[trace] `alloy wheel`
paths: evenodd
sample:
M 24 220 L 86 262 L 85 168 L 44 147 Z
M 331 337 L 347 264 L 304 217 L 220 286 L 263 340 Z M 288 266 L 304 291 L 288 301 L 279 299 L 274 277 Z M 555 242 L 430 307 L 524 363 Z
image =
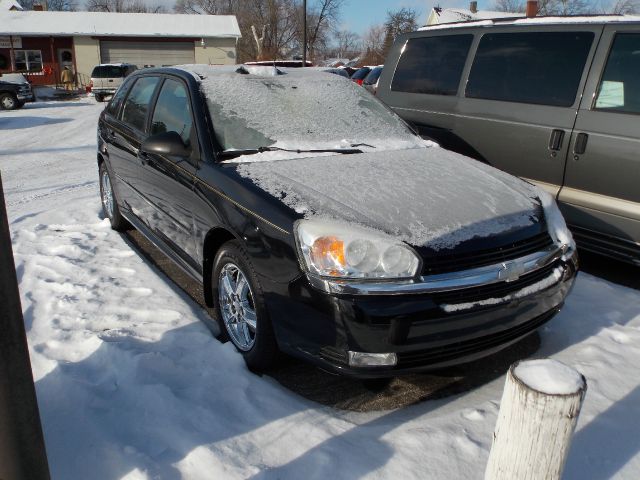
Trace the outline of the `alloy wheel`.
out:
M 101 198 L 104 210 L 107 215 L 109 219 L 113 219 L 114 201 L 112 187 L 108 173 L 105 168 L 102 173 L 101 180 Z
M 5 109 L 10 110 L 14 109 L 16 105 L 16 103 L 13 97 L 9 95 L 6 95 L 1 98 L 2 103 L 2 107 Z
M 242 351 L 249 351 L 254 345 L 256 340 L 257 322 L 257 317 L 253 293 L 245 275 L 237 265 L 229 262 L 220 270 L 218 285 L 220 312 L 227 331 L 235 346 Z

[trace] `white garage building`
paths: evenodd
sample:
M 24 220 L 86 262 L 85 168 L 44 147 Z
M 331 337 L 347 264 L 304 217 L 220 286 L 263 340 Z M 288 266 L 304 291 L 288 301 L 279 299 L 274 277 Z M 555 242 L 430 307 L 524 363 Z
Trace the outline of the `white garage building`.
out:
M 222 64 L 236 64 L 236 44 L 241 35 L 236 16 L 127 13 L 24 11 L 0 11 L 0 57 L 0 71 L 24 71 L 35 84 L 51 84 L 59 82 L 59 74 L 65 66 L 71 67 L 76 74 L 79 85 L 87 84 L 91 72 L 94 66 L 101 63 L 132 63 L 141 68 L 147 66 L 165 66 L 189 63 Z

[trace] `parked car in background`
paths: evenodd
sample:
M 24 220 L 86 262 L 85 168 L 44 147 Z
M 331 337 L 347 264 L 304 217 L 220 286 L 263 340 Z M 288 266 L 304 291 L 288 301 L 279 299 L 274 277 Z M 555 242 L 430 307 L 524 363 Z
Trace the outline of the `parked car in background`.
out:
M 507 174 L 421 140 L 401 119 L 363 89 L 335 76 L 303 69 L 277 70 L 225 67 L 198 66 L 141 70 L 128 78 L 99 117 L 97 154 L 103 210 L 115 230 L 133 225 L 202 285 L 207 303 L 214 307 L 222 335 L 231 340 L 252 369 L 265 369 L 272 365 L 279 350 L 304 358 L 332 371 L 362 377 L 387 376 L 472 360 L 505 347 L 538 328 L 558 312 L 571 288 L 577 269 L 575 246 L 553 199 L 546 192 Z
M 368 91 L 374 95 L 377 95 L 378 82 L 383 70 L 383 65 L 376 67 L 372 69 L 362 82 L 362 86 Z
M 323 72 L 332 74 L 343 77 L 349 79 L 349 75 L 348 74 L 344 69 L 331 67 L 307 67 L 306 70 L 311 71 Z
M 4 110 L 12 110 L 22 108 L 25 103 L 35 101 L 35 97 L 31 86 L 27 79 L 22 74 L 16 73 L 0 74 L 0 108 Z
M 103 102 L 105 97 L 113 95 L 126 77 L 138 69 L 135 65 L 123 63 L 119 64 L 102 64 L 94 67 L 91 76 L 91 90 L 97 102 Z
M 362 84 L 364 80 L 371 70 L 371 67 L 362 67 L 352 74 L 351 79 L 353 81 L 359 85 L 363 85 Z
M 398 38 L 389 55 L 379 83 L 378 96 L 425 136 L 436 140 L 444 147 L 470 156 L 544 187 L 555 196 L 580 246 L 585 249 L 640 265 L 640 22 L 621 16 L 529 19 L 525 21 L 508 19 L 479 24 L 472 22 L 425 28 Z

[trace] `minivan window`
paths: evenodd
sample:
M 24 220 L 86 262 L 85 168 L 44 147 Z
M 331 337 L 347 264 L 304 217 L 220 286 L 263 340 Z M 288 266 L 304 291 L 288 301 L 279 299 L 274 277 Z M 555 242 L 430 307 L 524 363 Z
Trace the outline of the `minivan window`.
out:
M 169 79 L 164 82 L 161 90 L 154 110 L 151 127 L 151 135 L 168 132 L 175 132 L 179 134 L 185 144 L 189 143 L 193 124 L 189 100 L 186 89 L 182 83 Z
M 574 104 L 579 84 L 594 37 L 593 32 L 523 32 L 521 33 L 498 33 L 486 34 L 481 38 L 469 76 L 466 89 L 466 97 L 502 101 L 568 107 Z
M 616 35 L 598 90 L 598 94 L 595 104 L 595 108 L 601 110 L 611 110 L 630 113 L 640 113 L 640 34 L 633 34 L 621 33 Z
M 159 81 L 159 77 L 143 77 L 138 79 L 131 89 L 129 94 L 124 104 L 121 118 L 123 122 L 140 131 L 144 131 L 145 123 L 150 101 L 157 85 Z
M 466 60 L 473 38 L 472 34 L 437 36 L 410 39 L 405 45 L 397 66 L 390 90 L 402 92 L 441 95 L 456 95 Z

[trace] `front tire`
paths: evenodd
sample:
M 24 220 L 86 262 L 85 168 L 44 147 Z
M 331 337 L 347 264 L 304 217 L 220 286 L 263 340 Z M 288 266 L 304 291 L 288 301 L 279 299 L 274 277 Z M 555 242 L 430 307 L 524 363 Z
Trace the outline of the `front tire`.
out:
M 4 110 L 14 110 L 19 108 L 19 102 L 15 96 L 10 93 L 2 93 L 0 96 L 0 108 Z
M 119 231 L 124 231 L 129 228 L 129 224 L 125 218 L 121 215 L 113 187 L 110 175 L 104 161 L 99 165 L 100 194 L 103 212 L 105 217 L 109 219 L 112 229 Z
M 243 356 L 248 367 L 254 371 L 266 371 L 275 364 L 278 354 L 278 349 L 273 330 L 265 305 L 262 289 L 246 251 L 239 241 L 230 241 L 223 245 L 216 256 L 212 273 L 212 290 L 217 320 L 220 327 L 222 340 L 229 339 Z
M 100 94 L 94 94 L 95 100 L 100 103 L 103 102 L 104 102 L 104 96 Z

